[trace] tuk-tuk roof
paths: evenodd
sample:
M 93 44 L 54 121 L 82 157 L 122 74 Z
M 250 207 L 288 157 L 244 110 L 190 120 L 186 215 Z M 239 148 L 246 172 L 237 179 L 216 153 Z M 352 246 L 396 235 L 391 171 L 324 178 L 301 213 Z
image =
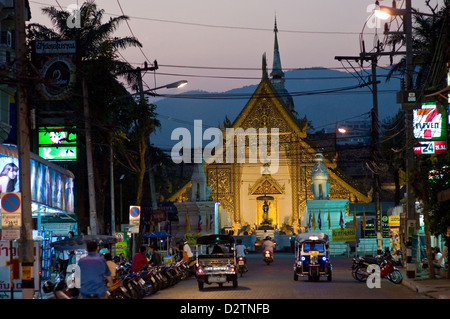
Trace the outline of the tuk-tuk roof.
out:
M 324 234 L 325 233 L 308 232 L 307 233 L 303 233 L 296 235 L 295 239 L 297 242 L 301 242 L 309 240 L 321 240 L 327 242 L 329 241 L 328 235 Z
M 235 242 L 234 238 L 233 237 L 229 235 L 219 234 L 214 234 L 210 235 L 206 235 L 198 238 L 196 243 L 201 245 L 204 244 L 223 243 L 229 243 L 231 244 Z

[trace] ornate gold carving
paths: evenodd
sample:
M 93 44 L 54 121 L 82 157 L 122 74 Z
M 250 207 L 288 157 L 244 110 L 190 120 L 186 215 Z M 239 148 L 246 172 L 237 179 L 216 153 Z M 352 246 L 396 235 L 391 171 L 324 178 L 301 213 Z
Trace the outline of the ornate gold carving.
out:
M 280 185 L 274 178 L 269 175 L 263 175 L 262 177 L 257 180 L 253 186 L 249 185 L 248 190 L 248 194 L 251 195 L 263 195 L 268 194 L 266 195 L 275 194 L 284 194 L 285 192 L 285 187 L 284 185 Z

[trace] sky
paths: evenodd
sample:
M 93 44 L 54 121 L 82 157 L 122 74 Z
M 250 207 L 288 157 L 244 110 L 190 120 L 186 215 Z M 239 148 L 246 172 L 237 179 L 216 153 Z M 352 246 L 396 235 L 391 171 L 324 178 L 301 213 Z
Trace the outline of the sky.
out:
M 274 41 L 274 22 L 276 17 L 278 28 L 278 39 L 283 70 L 316 67 L 343 69 L 343 65 L 334 56 L 357 56 L 360 52 L 360 39 L 364 39 L 367 51 L 371 50 L 376 37 L 383 38 L 382 27 L 373 17 L 371 11 L 375 0 L 229 0 L 225 1 L 213 0 L 193 0 L 189 1 L 173 0 L 96 0 L 98 8 L 105 10 L 105 19 L 123 14 L 129 16 L 128 23 L 123 23 L 113 35 L 118 36 L 135 36 L 143 45 L 142 49 L 129 48 L 120 52 L 122 57 L 135 67 L 142 67 L 144 62 L 152 63 L 156 59 L 160 68 L 155 72 L 147 72 L 144 76 L 144 88 L 151 89 L 159 87 L 181 80 L 188 80 L 188 85 L 180 91 L 200 90 L 210 92 L 223 92 L 231 89 L 259 83 L 261 78 L 261 63 L 263 54 L 266 53 L 269 72 L 272 64 Z M 64 10 L 73 5 L 81 6 L 85 1 L 71 0 L 29 0 L 32 18 L 29 22 L 49 25 L 49 19 L 41 13 L 41 7 L 54 6 Z M 424 4 L 425 0 L 412 0 L 412 6 L 424 12 L 429 12 Z M 163 94 L 174 94 L 173 89 L 158 89 L 157 92 Z M 381 5 L 392 6 L 392 0 L 379 1 Z M 403 0 L 396 1 L 398 8 L 402 6 Z M 432 0 L 432 3 L 442 3 L 442 0 Z M 388 64 L 388 60 L 379 62 Z

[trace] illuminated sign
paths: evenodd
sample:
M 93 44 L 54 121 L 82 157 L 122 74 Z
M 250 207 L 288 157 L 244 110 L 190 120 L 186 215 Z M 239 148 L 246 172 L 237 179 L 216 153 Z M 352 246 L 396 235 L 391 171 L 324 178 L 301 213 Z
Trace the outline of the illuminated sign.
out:
M 39 151 L 39 155 L 45 159 L 50 160 L 64 160 L 69 161 L 76 160 L 77 158 L 76 134 L 67 130 L 67 128 L 55 127 L 41 127 L 38 133 Z
M 414 153 L 419 154 L 438 154 L 447 152 L 447 140 L 446 131 L 447 121 L 445 108 L 438 109 L 435 103 L 423 103 L 421 109 L 415 109 L 413 115 L 413 131 L 414 137 L 419 143 L 414 149 Z
M 62 57 L 56 57 L 49 59 L 44 65 L 41 74 L 44 79 L 40 86 L 40 90 L 45 98 L 51 100 L 59 100 L 67 97 L 70 92 L 70 87 L 74 82 L 75 78 L 74 65 L 69 59 Z

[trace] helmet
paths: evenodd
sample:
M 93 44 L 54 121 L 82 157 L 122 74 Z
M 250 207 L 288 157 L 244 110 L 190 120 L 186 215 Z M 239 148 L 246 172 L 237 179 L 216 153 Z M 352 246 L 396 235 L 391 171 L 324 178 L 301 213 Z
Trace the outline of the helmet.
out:
M 44 292 L 45 293 L 49 293 L 53 292 L 55 285 L 54 283 L 50 281 L 47 281 L 43 284 L 42 289 Z
M 267 240 L 271 240 L 271 238 L 272 237 L 268 236 L 264 239 Z
M 108 248 L 103 248 L 99 251 L 100 255 L 103 255 L 110 252 Z

